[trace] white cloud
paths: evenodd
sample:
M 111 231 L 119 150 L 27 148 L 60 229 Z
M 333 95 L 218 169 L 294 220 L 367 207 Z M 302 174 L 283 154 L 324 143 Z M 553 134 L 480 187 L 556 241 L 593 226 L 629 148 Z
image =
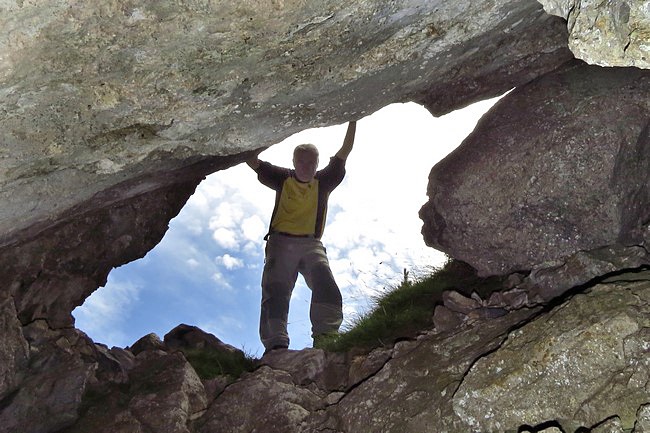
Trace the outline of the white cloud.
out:
M 218 245 L 224 248 L 232 250 L 237 250 L 239 244 L 236 233 L 232 230 L 227 228 L 217 228 L 213 233 L 212 237 Z
M 208 227 L 212 230 L 220 228 L 232 228 L 238 225 L 244 216 L 244 212 L 240 203 L 232 201 L 221 201 L 215 210 L 215 214 L 210 218 Z
M 261 236 L 260 239 L 256 241 L 251 241 L 244 244 L 241 251 L 252 258 L 254 258 L 263 254 L 263 249 L 261 245 L 262 241 Z
M 232 290 L 233 288 L 232 286 L 221 272 L 216 271 L 212 274 L 211 279 L 220 287 L 228 290 Z
M 210 210 L 210 200 L 206 193 L 206 188 L 199 186 L 193 195 L 188 200 L 184 208 L 185 211 L 194 214 L 198 214 L 203 215 L 207 214 Z
M 215 204 L 218 203 L 228 196 L 228 187 L 224 183 L 220 177 L 208 176 L 198 187 L 194 194 L 189 199 L 185 207 L 187 208 L 193 213 L 199 212 L 204 215 L 208 215 L 209 213 L 213 212 Z
M 252 215 L 249 217 L 244 219 L 241 225 L 242 235 L 243 233 L 243 238 L 253 242 L 260 243 L 267 230 L 267 225 L 262 219 L 259 215 Z
M 242 268 L 244 264 L 243 260 L 235 257 L 233 257 L 228 254 L 225 254 L 216 258 L 216 263 L 223 265 L 226 269 L 230 270 Z
M 195 236 L 199 236 L 203 233 L 203 229 L 202 222 L 199 218 L 189 217 L 183 221 L 184 228 L 190 233 Z

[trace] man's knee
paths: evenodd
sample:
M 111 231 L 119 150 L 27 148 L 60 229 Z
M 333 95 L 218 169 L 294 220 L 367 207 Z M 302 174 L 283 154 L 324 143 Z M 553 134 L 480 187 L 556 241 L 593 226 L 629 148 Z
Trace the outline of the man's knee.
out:
M 271 282 L 263 285 L 262 308 L 270 313 L 271 317 L 278 317 L 288 311 L 292 290 L 292 285 L 282 282 Z
M 320 263 L 313 266 L 310 273 L 312 296 L 312 302 L 325 304 L 338 305 L 342 304 L 342 297 L 338 286 L 328 265 Z

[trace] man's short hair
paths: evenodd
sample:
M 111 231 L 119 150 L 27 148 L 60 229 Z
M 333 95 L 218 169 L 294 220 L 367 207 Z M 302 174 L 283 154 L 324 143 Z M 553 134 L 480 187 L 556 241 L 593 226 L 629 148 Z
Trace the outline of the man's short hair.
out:
M 305 152 L 310 153 L 318 157 L 319 156 L 319 152 L 316 146 L 308 143 L 309 144 L 301 144 L 295 147 L 294 152 L 293 151 L 294 158 L 298 153 L 302 152 Z

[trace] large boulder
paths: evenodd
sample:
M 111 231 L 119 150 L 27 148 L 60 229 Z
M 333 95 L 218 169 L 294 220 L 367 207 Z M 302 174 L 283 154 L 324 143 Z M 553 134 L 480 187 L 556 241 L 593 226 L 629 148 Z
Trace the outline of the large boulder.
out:
M 281 370 L 274 370 L 267 366 L 262 366 L 254 375 L 232 385 L 225 390 L 197 423 L 197 433 L 242 433 L 258 431 L 285 433 L 298 433 L 305 432 L 305 422 L 312 416 L 321 412 L 327 405 L 324 395 L 306 387 L 296 386 L 289 373 Z
M 172 433 L 190 433 L 189 425 L 192 420 L 203 414 L 207 406 L 207 398 L 204 386 L 195 371 L 180 353 L 168 354 L 164 352 L 146 351 L 138 355 L 129 373 L 129 382 L 123 385 L 105 382 L 93 385 L 85 395 L 84 404 L 78 414 L 79 421 L 65 432 L 70 433 L 92 432 L 96 433 L 147 432 Z
M 0 160 L 0 247 L 25 236 L 21 230 L 31 227 L 31 233 L 99 206 L 93 198 L 100 192 L 100 204 L 160 189 L 168 172 L 180 169 L 202 176 L 192 165 L 200 161 L 222 158 L 273 144 L 302 129 L 340 123 L 369 114 L 390 103 L 411 100 L 428 100 L 436 112 L 447 112 L 486 97 L 493 96 L 551 70 L 571 57 L 566 45 L 566 30 L 562 19 L 548 15 L 535 0 L 502 0 L 486 2 L 430 2 L 322 1 L 314 4 L 297 0 L 162 2 L 119 0 L 98 3 L 57 0 L 31 2 L 0 0 L 0 141 L 4 144 Z M 244 156 L 227 161 L 232 166 Z
M 54 331 L 49 329 L 45 321 L 35 321 L 21 330 L 19 339 L 13 342 L 5 339 L 2 343 L 13 344 L 13 350 L 20 349 L 14 357 L 14 363 L 9 357 L 9 363 L 2 366 L 4 378 L 0 395 L 0 433 L 46 433 L 60 430 L 75 423 L 87 385 L 93 380 L 97 364 L 95 347 L 88 337 L 79 331 L 72 329 Z M 2 352 L 6 353 L 8 347 L 4 347 Z M 28 351 L 24 353 L 25 345 Z
M 516 89 L 503 98 L 489 111 L 462 145 L 434 167 L 429 180 L 429 201 L 421 210 L 424 237 L 428 244 L 472 265 L 483 275 L 505 274 L 516 271 L 560 267 L 578 252 L 601 250 L 600 258 L 610 262 L 621 256 L 634 258 L 627 265 L 621 261 L 618 268 L 635 267 L 648 262 L 648 251 L 643 247 L 632 249 L 626 247 L 647 245 L 650 240 L 650 123 L 650 71 L 633 68 L 602 68 L 578 62 Z M 575 260 L 577 276 L 566 284 L 577 285 L 599 275 L 583 269 L 588 267 Z M 600 267 L 600 275 L 617 270 L 616 266 Z
M 29 357 L 29 345 L 23 334 L 22 326 L 17 317 L 13 299 L 5 295 L 0 294 L 0 395 L 4 395 L 8 392 L 14 390 L 21 379 L 27 366 Z

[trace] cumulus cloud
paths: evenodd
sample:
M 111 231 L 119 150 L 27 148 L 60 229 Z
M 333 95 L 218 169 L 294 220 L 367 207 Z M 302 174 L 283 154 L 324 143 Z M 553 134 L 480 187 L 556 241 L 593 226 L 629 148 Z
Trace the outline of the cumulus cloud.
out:
M 242 234 L 244 239 L 251 241 L 255 243 L 259 243 L 267 231 L 267 223 L 265 223 L 259 215 L 251 215 L 243 220 L 241 226 Z
M 242 268 L 244 264 L 243 260 L 232 256 L 228 254 L 225 254 L 216 258 L 216 263 L 223 265 L 226 269 L 231 270 Z
M 244 212 L 240 203 L 228 201 L 221 201 L 215 210 L 215 214 L 209 220 L 209 229 L 226 228 L 232 228 L 238 225 L 244 216 Z
M 199 261 L 193 258 L 190 258 L 186 260 L 186 264 L 187 264 L 189 268 L 194 269 L 200 266 L 200 265 Z
M 218 245 L 224 248 L 232 250 L 237 250 L 239 245 L 238 237 L 235 231 L 224 227 L 219 227 L 214 230 L 212 236 Z
M 213 282 L 217 283 L 218 287 L 229 290 L 232 290 L 233 287 L 223 274 L 220 272 L 216 271 L 212 274 L 211 278 Z

